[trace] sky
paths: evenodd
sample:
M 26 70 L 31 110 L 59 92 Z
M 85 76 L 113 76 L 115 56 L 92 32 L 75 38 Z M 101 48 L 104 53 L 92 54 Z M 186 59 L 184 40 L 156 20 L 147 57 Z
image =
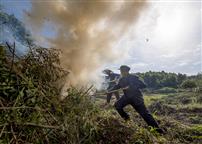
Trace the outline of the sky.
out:
M 131 65 L 133 70 L 142 72 L 150 70 L 155 71 L 160 71 L 177 72 L 185 73 L 190 75 L 195 74 L 202 71 L 202 67 L 201 36 L 201 4 L 199 1 L 191 2 L 178 2 L 172 1 L 170 2 L 152 2 L 150 7 L 142 14 L 138 22 L 124 38 L 118 44 L 120 48 L 127 47 L 127 55 L 125 59 L 118 61 L 116 65 L 120 63 L 124 64 L 125 63 Z
M 103 66 L 110 68 L 116 72 L 118 68 L 121 64 L 126 64 L 130 66 L 133 72 L 160 71 L 164 70 L 168 72 L 185 73 L 189 75 L 196 74 L 202 71 L 202 39 L 201 35 L 202 19 L 201 15 L 202 9 L 200 0 L 180 0 L 172 1 L 170 0 L 158 1 L 149 1 L 149 7 L 142 12 L 140 17 L 137 22 L 133 25 L 127 33 L 118 40 L 114 46 L 114 51 L 123 51 L 123 55 L 118 59 L 112 63 L 110 62 Z M 29 0 L 1 0 L 1 4 L 6 12 L 10 14 L 14 14 L 16 17 L 22 21 L 24 20 L 24 11 L 31 9 L 31 4 Z M 52 25 L 46 25 L 46 27 L 41 33 L 42 36 L 47 37 L 54 37 L 55 33 L 52 29 Z

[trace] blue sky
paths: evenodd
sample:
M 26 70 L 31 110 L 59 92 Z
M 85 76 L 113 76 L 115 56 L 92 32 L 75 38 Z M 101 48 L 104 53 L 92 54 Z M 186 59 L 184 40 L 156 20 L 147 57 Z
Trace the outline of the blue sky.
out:
M 189 74 L 196 74 L 202 71 L 202 50 L 201 40 L 202 42 L 201 34 L 202 30 L 201 29 L 201 1 L 168 1 L 164 2 L 150 1 L 150 7 L 142 13 L 137 23 L 131 28 L 129 32 L 121 38 L 114 47 L 114 50 L 123 52 L 123 57 L 112 63 L 108 63 L 104 66 L 114 69 L 116 71 L 120 64 L 126 64 L 131 66 L 134 72 L 157 71 L 179 72 Z M 24 12 L 25 10 L 29 11 L 31 4 L 29 0 L 1 0 L 1 4 L 3 5 L 3 9 L 9 14 L 13 14 L 22 21 L 24 20 Z M 51 24 L 46 24 L 44 29 L 40 32 L 42 36 L 50 38 L 55 36 L 56 32 L 52 30 Z
M 24 16 L 23 14 L 25 10 L 29 10 L 31 8 L 31 4 L 29 0 L 1 0 L 0 3 L 2 6 L 3 4 L 3 11 L 4 9 L 7 13 L 12 14 L 14 14 L 16 17 L 22 21 Z
M 4 11 L 9 14 L 14 14 L 16 18 L 17 18 L 21 21 L 23 22 L 24 20 L 25 15 L 24 13 L 25 11 L 29 11 L 31 8 L 31 4 L 30 0 L 2 0 L 1 3 L 3 6 L 3 11 Z M 40 34 L 45 37 L 49 38 L 53 38 L 55 35 L 56 34 L 54 30 L 53 32 L 51 25 L 46 23 Z

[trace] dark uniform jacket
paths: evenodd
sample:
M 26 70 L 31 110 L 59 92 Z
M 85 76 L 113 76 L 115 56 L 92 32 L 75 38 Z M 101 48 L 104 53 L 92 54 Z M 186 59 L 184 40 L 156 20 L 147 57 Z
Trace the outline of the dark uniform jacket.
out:
M 110 81 L 107 89 L 110 90 L 108 89 L 112 89 L 117 83 L 113 80 L 115 80 L 119 79 L 120 75 L 115 73 L 111 73 L 110 75 L 106 77 L 109 81 Z M 111 82 L 112 81 L 114 82 Z
M 114 87 L 110 89 L 110 91 L 122 88 L 125 88 L 129 86 L 129 88 L 125 90 L 123 90 L 124 94 L 124 97 L 131 99 L 135 99 L 136 103 L 139 104 L 143 102 L 144 102 L 143 99 L 142 93 L 141 93 L 140 89 L 142 89 L 146 87 L 146 85 L 140 80 L 139 79 L 137 76 L 129 74 L 127 77 L 124 77 L 120 78 L 118 84 L 114 86 Z

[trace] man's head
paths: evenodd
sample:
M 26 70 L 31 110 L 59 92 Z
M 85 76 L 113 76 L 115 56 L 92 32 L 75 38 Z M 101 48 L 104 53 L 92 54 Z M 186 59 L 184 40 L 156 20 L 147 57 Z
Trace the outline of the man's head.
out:
M 104 69 L 106 70 L 103 70 L 103 73 L 107 75 L 109 75 L 113 72 L 112 71 L 108 69 Z
M 125 77 L 129 75 L 130 67 L 126 65 L 122 65 L 122 67 L 121 65 L 119 69 L 122 76 Z

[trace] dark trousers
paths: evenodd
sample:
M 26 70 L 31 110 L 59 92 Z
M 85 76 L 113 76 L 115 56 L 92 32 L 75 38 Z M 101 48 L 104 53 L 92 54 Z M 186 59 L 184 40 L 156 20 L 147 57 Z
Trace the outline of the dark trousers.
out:
M 135 102 L 138 101 L 134 98 L 128 98 L 124 96 L 123 96 L 115 103 L 115 107 L 118 112 L 121 116 L 122 118 L 126 120 L 129 119 L 129 116 L 123 109 L 126 105 L 131 104 L 135 110 L 136 110 L 149 126 L 151 126 L 155 128 L 159 128 L 159 127 L 157 123 L 154 119 L 152 115 L 150 114 L 145 105 L 144 102 L 142 102 L 138 104 Z
M 117 100 L 119 100 L 120 96 L 119 98 L 119 92 L 113 92 L 115 93 L 111 93 L 107 94 L 107 103 L 110 103 L 111 98 L 113 94 L 115 95 Z

